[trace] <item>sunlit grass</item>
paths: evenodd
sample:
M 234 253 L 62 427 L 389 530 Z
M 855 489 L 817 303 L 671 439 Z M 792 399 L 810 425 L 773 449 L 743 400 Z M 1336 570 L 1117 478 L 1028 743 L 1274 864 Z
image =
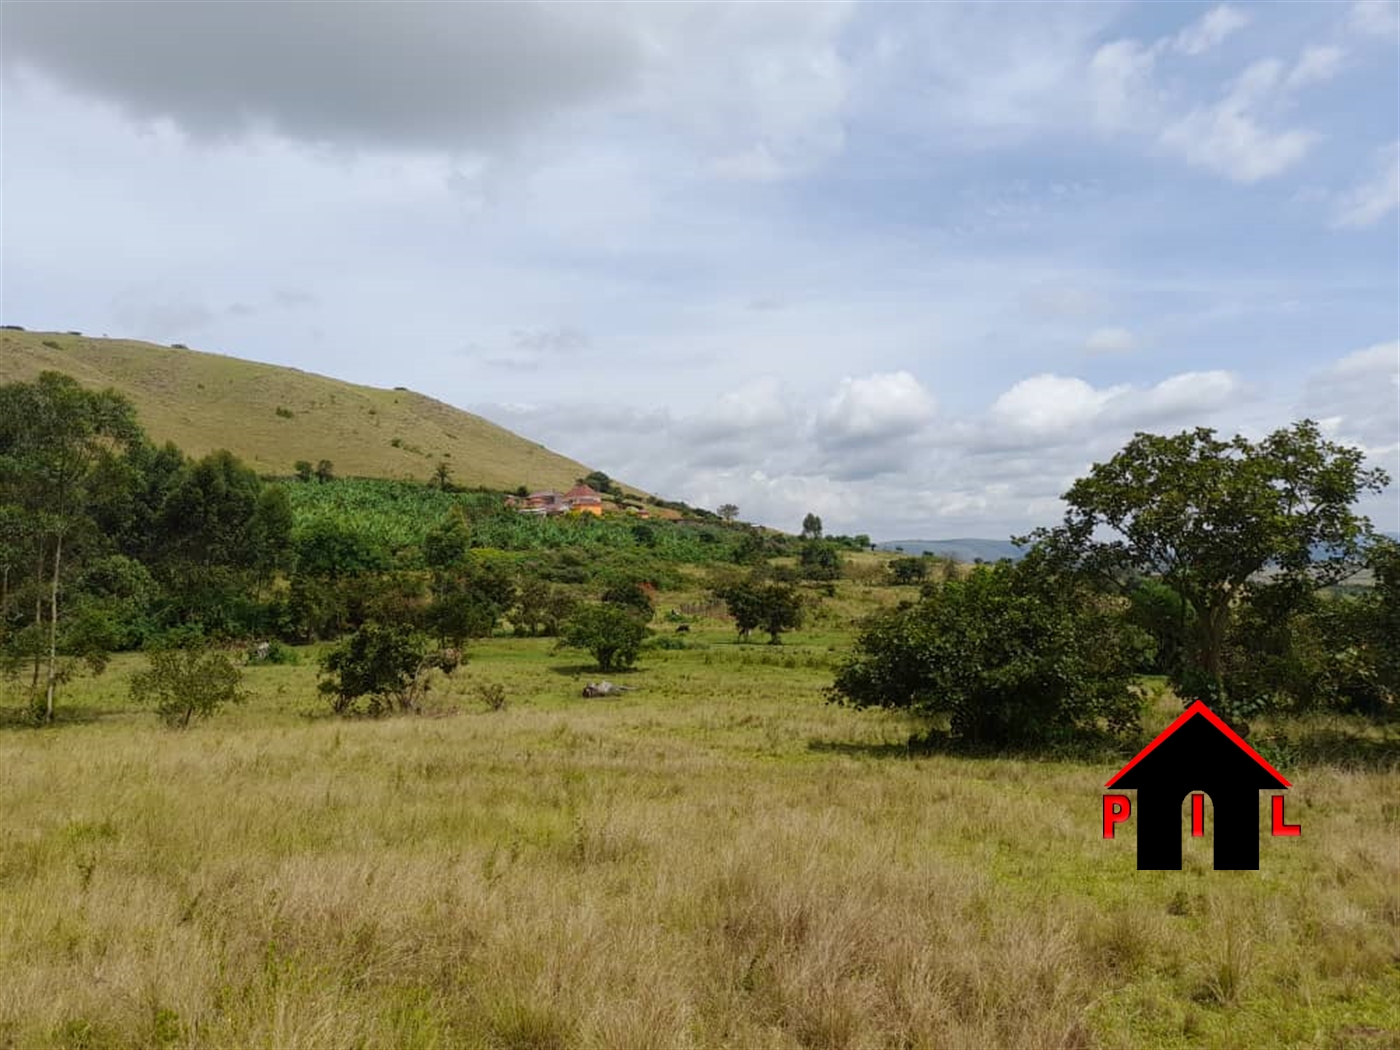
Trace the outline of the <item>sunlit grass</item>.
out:
M 1136 872 L 1132 833 L 1100 838 L 1100 796 L 1112 764 L 922 756 L 902 746 L 918 723 L 824 704 L 841 623 L 818 624 L 779 647 L 737 645 L 721 623 L 700 621 L 687 636 L 688 649 L 647 653 L 621 699 L 582 700 L 587 658 L 540 640 L 498 639 L 472 647 L 470 664 L 429 694 L 437 716 L 348 722 L 327 717 L 315 691 L 314 654 L 297 666 L 248 669 L 253 700 L 183 734 L 126 705 L 125 680 L 141 659 L 123 656 L 101 679 L 75 681 L 63 701 L 70 720 L 50 729 L 0 728 L 0 1046 L 960 1047 L 1237 1046 L 1396 1047 L 1400 1019 L 1400 774 L 1308 766 L 1291 771 L 1290 816 L 1304 825 L 1301 839 L 1263 839 L 1260 872 L 1212 872 L 1208 851 L 1188 840 L 1183 872 Z M 501 682 L 510 706 L 490 713 L 472 698 L 475 681 Z

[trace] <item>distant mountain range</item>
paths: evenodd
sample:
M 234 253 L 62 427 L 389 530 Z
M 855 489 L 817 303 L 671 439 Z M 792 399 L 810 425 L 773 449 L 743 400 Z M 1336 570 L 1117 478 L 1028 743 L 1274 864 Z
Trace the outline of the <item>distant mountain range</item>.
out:
M 1025 552 L 1009 541 L 980 538 L 959 538 L 944 540 L 924 540 L 916 539 L 883 541 L 876 544 L 877 549 L 888 551 L 899 551 L 912 556 L 919 556 L 926 552 L 958 562 L 972 563 L 978 560 L 991 563 L 1004 558 L 1019 560 Z M 1400 543 L 1400 533 L 1383 532 L 1380 534 Z M 1319 549 L 1313 552 L 1315 557 L 1325 556 L 1325 550 Z
M 1025 553 L 1009 541 L 980 538 L 959 538 L 944 540 L 893 540 L 876 543 L 877 549 L 888 551 L 899 551 L 912 556 L 921 555 L 926 552 L 958 562 L 973 563 L 979 559 L 985 562 L 994 562 L 1004 558 L 1018 560 Z

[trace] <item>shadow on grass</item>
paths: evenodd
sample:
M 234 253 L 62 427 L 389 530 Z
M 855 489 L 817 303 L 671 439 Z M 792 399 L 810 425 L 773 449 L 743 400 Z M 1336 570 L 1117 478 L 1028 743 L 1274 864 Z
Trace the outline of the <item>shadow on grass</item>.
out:
M 1104 734 L 1063 739 L 1036 744 L 975 744 L 955 738 L 945 731 L 937 730 L 910 736 L 905 742 L 872 744 L 814 739 L 808 741 L 808 751 L 880 759 L 913 758 L 938 755 L 971 759 L 999 759 L 1096 764 L 1116 770 L 1152 740 L 1148 733 L 1124 739 Z M 1379 736 L 1327 728 L 1308 727 L 1251 738 L 1250 743 L 1269 762 L 1282 771 L 1306 766 L 1328 766 L 1361 772 L 1400 772 L 1400 727 L 1386 727 Z
M 912 735 L 903 743 L 864 744 L 836 741 L 810 740 L 807 747 L 810 751 L 876 758 L 913 758 L 939 755 L 971 759 L 1010 759 L 1028 761 L 1121 764 L 1131 757 L 1148 739 L 1128 741 L 1103 734 L 1081 738 L 1064 739 L 1036 744 L 989 744 L 964 741 L 942 730 L 933 730 L 926 733 Z
M 66 725 L 91 724 L 110 716 L 113 712 L 96 707 L 80 706 L 56 705 L 54 721 L 50 723 L 36 722 L 26 706 L 0 706 L 0 731 L 35 730 L 49 728 L 60 728 Z

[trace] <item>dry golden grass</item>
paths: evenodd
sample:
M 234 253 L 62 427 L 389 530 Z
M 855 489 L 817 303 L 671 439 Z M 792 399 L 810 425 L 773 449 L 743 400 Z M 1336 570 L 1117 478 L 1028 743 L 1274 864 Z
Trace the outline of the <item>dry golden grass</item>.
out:
M 1302 839 L 1264 839 L 1261 872 L 1213 873 L 1206 846 L 1189 840 L 1184 872 L 1137 873 L 1131 833 L 1109 843 L 1099 837 L 1101 785 L 1114 769 L 1092 764 L 908 756 L 909 721 L 822 705 L 832 653 L 812 635 L 777 650 L 729 644 L 717 625 L 697 625 L 696 650 L 650 653 L 620 701 L 577 700 L 587 670 L 543 642 L 500 639 L 475 648 L 470 667 L 436 684 L 437 701 L 456 715 L 342 723 L 316 715 L 311 665 L 251 669 L 254 702 L 182 735 L 123 707 L 124 681 L 139 661 L 125 657 L 99 681 L 76 683 L 67 701 L 73 721 L 48 730 L 0 729 L 0 1046 L 551 1047 L 949 1047 L 1234 1046 L 1395 1047 L 1400 1026 L 1400 775 L 1296 769 L 1289 816 L 1303 820 Z M 504 683 L 512 706 L 490 714 L 469 699 L 476 681 Z
M 134 341 L 69 336 L 61 333 L 0 331 L 0 382 L 32 379 L 45 369 L 64 372 L 90 387 L 113 387 L 133 401 L 142 424 L 156 442 L 172 441 L 194 457 L 225 447 L 264 474 L 291 475 L 294 461 L 330 459 L 341 476 L 429 479 L 439 459 L 447 461 L 457 484 L 503 489 L 568 486 L 591 469 L 489 422 L 417 393 L 364 387 L 288 368 Z

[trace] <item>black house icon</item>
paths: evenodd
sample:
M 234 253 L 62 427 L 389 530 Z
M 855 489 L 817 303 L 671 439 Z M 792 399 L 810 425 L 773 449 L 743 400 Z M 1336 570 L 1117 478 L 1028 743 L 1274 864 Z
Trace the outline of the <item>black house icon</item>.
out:
M 1203 792 L 1212 800 L 1214 817 L 1213 853 L 1215 870 L 1257 870 L 1259 866 L 1259 790 L 1289 788 L 1289 782 L 1202 702 L 1196 701 L 1113 777 L 1105 786 L 1137 790 L 1137 854 L 1139 870 L 1181 869 L 1182 863 L 1182 801 L 1191 792 Z

